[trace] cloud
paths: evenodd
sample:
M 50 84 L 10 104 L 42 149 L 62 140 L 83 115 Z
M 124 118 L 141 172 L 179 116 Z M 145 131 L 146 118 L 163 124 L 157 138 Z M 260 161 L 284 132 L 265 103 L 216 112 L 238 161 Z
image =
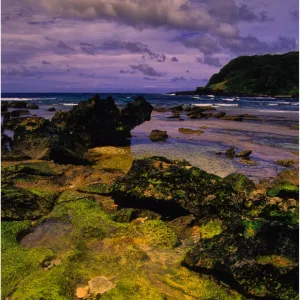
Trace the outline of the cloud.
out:
M 42 64 L 46 65 L 50 65 L 52 64 L 48 61 L 42 60 Z
M 80 47 L 83 52 L 89 55 L 95 56 L 96 54 L 95 52 L 97 49 L 95 45 L 88 43 L 80 43 Z
M 209 55 L 219 51 L 221 49 L 219 49 L 217 41 L 208 35 L 207 34 L 201 35 L 203 34 L 199 34 L 191 37 L 181 39 L 177 39 L 177 41 L 181 42 L 182 44 L 188 48 L 194 48 L 199 50 L 205 54 Z
M 152 81 L 156 81 L 156 79 L 155 78 L 143 77 L 144 80 Z
M 137 72 L 134 71 L 120 70 L 120 74 L 133 74 Z
M 144 75 L 156 77 L 161 77 L 166 75 L 166 73 L 160 72 L 156 70 L 152 67 L 147 64 L 141 64 L 137 65 L 128 65 L 134 70 L 136 70 L 144 74 Z
M 279 36 L 275 42 L 269 43 L 261 41 L 257 38 L 250 35 L 246 37 L 239 37 L 235 39 L 222 39 L 220 42 L 223 48 L 225 48 L 237 55 L 248 54 L 259 54 L 276 53 L 280 53 L 292 51 L 297 51 L 297 43 L 296 39 L 292 38 Z
M 36 77 L 36 74 L 31 72 L 26 67 L 22 66 L 18 68 L 15 68 L 5 69 L 1 71 L 3 78 L 4 76 L 15 77 Z
M 204 29 L 214 25 L 214 21 L 205 8 L 198 5 L 192 5 L 189 0 L 153 0 L 149 1 L 135 0 L 128 0 L 124 1 L 116 0 L 63 0 L 40 0 L 37 4 L 36 0 L 29 0 L 33 4 L 42 6 L 49 13 L 63 17 L 67 17 L 83 19 L 102 19 L 119 22 L 125 24 L 138 28 L 155 27 L 163 26 L 168 28 L 185 29 L 193 30 L 196 29 Z
M 258 13 L 255 13 L 248 5 L 244 4 L 243 4 L 239 7 L 238 8 L 237 15 L 239 20 L 243 21 L 252 22 L 256 21 L 259 22 L 263 22 L 270 21 L 273 19 L 268 17 L 266 11 L 262 11 Z
M 222 65 L 219 60 L 218 58 L 212 56 L 206 55 L 204 55 L 204 59 L 200 58 L 202 57 L 197 57 L 196 60 L 196 62 L 208 65 L 215 67 L 222 67 Z
M 59 39 L 57 46 L 61 49 L 65 50 L 69 52 L 74 52 L 75 50 L 75 49 L 71 47 L 64 42 L 60 40 Z
M 181 76 L 182 77 L 175 77 L 170 80 L 173 82 L 175 82 L 186 81 L 185 77 Z
M 166 56 L 163 54 L 157 53 L 153 51 L 150 50 L 148 46 L 142 43 L 138 42 L 134 42 L 128 41 L 130 42 L 119 40 L 110 40 L 112 41 L 107 41 L 102 45 L 102 49 L 107 50 L 122 50 L 126 51 L 130 53 L 138 53 L 143 54 L 143 59 L 149 58 L 150 60 L 154 60 L 158 62 L 163 62 L 166 60 Z
M 178 60 L 175 56 L 171 58 L 171 61 L 174 62 L 178 62 Z

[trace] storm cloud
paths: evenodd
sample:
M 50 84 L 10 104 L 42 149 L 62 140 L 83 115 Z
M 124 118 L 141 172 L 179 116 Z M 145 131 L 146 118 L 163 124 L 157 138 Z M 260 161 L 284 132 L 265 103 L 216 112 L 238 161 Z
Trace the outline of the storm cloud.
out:
M 141 64 L 137 65 L 130 65 L 130 67 L 134 70 L 138 71 L 144 74 L 144 75 L 156 77 L 162 77 L 166 75 L 166 73 L 164 72 L 160 72 L 156 70 L 152 67 L 147 64 Z

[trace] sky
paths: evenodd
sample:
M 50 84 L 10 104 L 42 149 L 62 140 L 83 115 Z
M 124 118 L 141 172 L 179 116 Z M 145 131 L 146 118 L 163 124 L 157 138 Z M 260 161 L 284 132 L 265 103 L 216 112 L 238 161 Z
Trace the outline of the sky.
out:
M 156 93 L 186 90 L 193 90 L 198 86 L 204 86 L 212 75 L 219 71 L 221 67 L 237 56 L 298 51 L 299 45 L 299 0 L 130 0 L 2 0 L 1 11 L 1 87 L 2 92 L 106 92 L 116 93 L 135 92 Z

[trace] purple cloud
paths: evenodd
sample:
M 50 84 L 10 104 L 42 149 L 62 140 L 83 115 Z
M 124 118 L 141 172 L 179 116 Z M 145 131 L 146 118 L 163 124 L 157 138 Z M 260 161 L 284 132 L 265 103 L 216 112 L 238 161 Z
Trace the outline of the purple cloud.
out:
M 152 67 L 147 64 L 141 64 L 137 65 L 130 65 L 130 67 L 134 70 L 136 70 L 144 74 L 144 75 L 156 77 L 161 77 L 166 75 L 166 73 L 162 72 L 160 72 L 156 70 Z

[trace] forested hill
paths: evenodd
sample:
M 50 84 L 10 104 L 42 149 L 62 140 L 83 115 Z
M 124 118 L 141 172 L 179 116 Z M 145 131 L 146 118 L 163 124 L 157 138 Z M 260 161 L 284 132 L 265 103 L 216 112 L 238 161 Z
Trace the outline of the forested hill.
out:
M 299 95 L 299 52 L 290 52 L 282 55 L 266 55 L 244 56 L 238 57 L 232 60 L 220 70 L 220 72 L 213 75 L 210 79 L 205 89 L 209 89 L 215 92 L 241 93 L 250 94 L 283 95 Z M 196 90 L 201 90 L 201 87 Z

